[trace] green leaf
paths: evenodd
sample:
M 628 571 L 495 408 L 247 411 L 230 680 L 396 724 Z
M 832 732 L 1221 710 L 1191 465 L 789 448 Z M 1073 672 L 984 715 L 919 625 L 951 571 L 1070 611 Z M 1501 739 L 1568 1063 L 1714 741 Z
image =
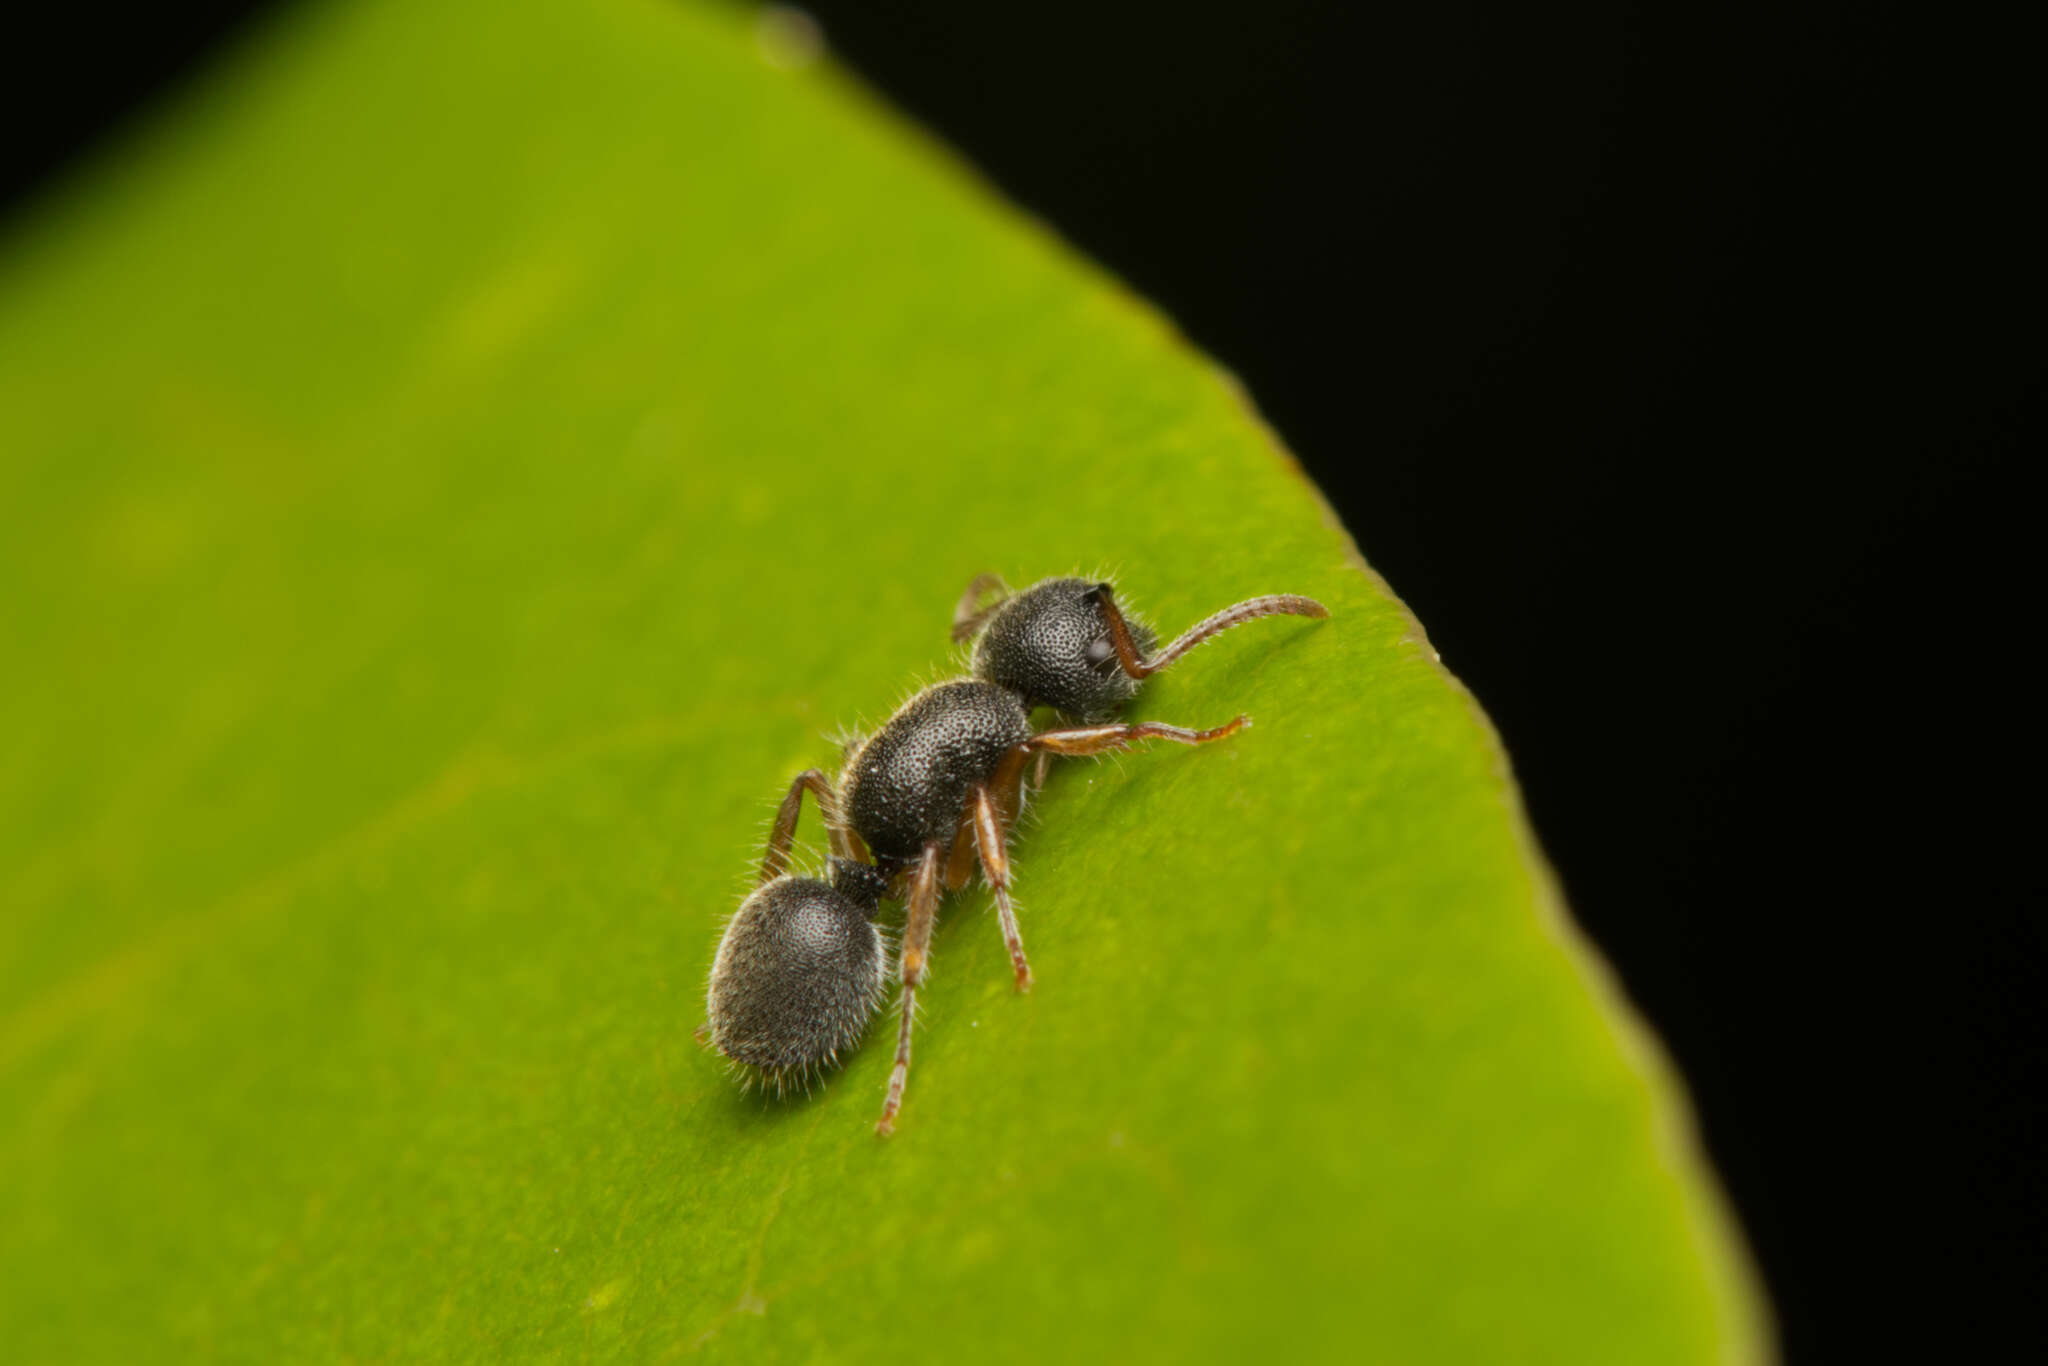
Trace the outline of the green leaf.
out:
M 0 1337 L 14 1361 L 601 1358 L 1726 1361 L 1762 1354 L 1762 1312 L 1667 1071 L 1560 910 L 1490 729 L 1229 381 L 1142 305 L 1004 205 L 827 63 L 797 70 L 744 11 L 641 1 L 380 0 L 293 11 L 135 143 L 14 227 L 0 271 L 0 595 L 9 615 L 0 788 Z M 913 684 L 958 668 L 944 636 L 967 578 L 1115 568 L 1126 600 L 1170 630 L 1251 592 L 1313 593 L 1335 616 L 1248 624 L 1154 681 L 1136 714 L 1204 726 L 1248 710 L 1255 728 L 1197 752 L 1166 746 L 1058 770 L 1016 845 L 1022 919 L 1040 986 L 1016 996 L 984 892 L 947 902 L 901 1130 L 877 1140 L 887 1027 L 807 1101 L 766 1103 L 692 1042 L 710 953 L 788 776 L 836 756 L 829 732 L 884 717 Z

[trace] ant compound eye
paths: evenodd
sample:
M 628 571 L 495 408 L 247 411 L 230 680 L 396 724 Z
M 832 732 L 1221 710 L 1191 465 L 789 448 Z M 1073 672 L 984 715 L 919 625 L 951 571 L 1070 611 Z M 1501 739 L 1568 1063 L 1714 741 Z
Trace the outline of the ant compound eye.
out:
M 1100 668 L 1107 664 L 1114 656 L 1115 652 L 1112 642 L 1104 638 L 1097 638 L 1088 644 L 1084 653 L 1085 660 L 1091 667 Z

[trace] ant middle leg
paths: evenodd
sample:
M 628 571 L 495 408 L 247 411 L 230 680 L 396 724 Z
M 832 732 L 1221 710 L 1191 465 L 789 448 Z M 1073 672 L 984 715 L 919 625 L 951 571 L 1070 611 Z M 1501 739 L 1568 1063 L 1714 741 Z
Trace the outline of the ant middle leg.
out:
M 1303 596 L 1282 594 L 1254 597 L 1221 610 L 1193 626 L 1152 657 L 1142 657 L 1118 606 L 1114 602 L 1112 585 L 1100 583 L 1086 595 L 1101 611 L 1120 665 L 1131 678 L 1142 679 L 1165 668 L 1197 646 L 1228 629 L 1248 621 L 1272 615 L 1295 615 L 1314 618 L 1328 618 L 1329 610 L 1318 601 Z
M 907 916 L 901 953 L 901 984 L 899 1034 L 895 1059 L 877 1132 L 884 1137 L 892 1134 L 907 1084 L 915 1011 L 916 993 L 923 980 L 941 892 L 944 849 L 935 844 L 926 849 L 911 878 L 907 898 Z
M 829 780 L 821 770 L 812 768 L 797 775 L 780 805 L 773 822 L 761 868 L 759 883 L 764 884 L 786 873 L 805 789 L 813 793 L 826 826 L 832 852 L 840 857 L 852 857 L 852 852 L 843 829 L 837 818 L 834 794 Z
M 955 892 L 965 888 L 972 875 L 976 861 L 974 826 L 970 810 L 963 813 L 945 861 L 943 873 L 943 887 L 945 892 Z
M 1033 980 L 1010 898 L 1010 877 L 1004 823 L 988 787 L 976 787 L 969 798 L 970 813 L 983 873 L 992 890 L 998 912 L 999 922 L 1012 963 L 1017 991 L 1029 991 Z

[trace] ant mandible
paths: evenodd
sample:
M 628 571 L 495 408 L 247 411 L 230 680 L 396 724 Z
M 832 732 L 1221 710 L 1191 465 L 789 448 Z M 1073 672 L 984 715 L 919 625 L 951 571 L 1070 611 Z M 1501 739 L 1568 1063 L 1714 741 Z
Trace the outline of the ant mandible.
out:
M 972 581 L 954 613 L 953 640 L 977 637 L 968 678 L 935 684 L 916 693 L 848 756 L 836 794 L 816 769 L 798 777 L 779 811 L 760 887 L 732 920 L 718 953 L 709 1000 L 712 1039 L 730 1058 L 760 1068 L 777 1081 L 825 1064 L 860 1033 L 851 1016 L 860 1001 L 878 1001 L 872 966 L 880 941 L 872 926 L 872 889 L 884 883 L 907 902 L 899 963 L 900 1011 L 896 1055 L 877 1132 L 890 1135 L 907 1086 L 916 994 L 924 980 L 941 892 L 963 888 L 977 863 L 992 893 L 1020 992 L 1033 981 L 1011 901 L 1007 835 L 1022 805 L 1026 766 L 1058 756 L 1096 756 L 1151 738 L 1193 745 L 1223 739 L 1247 725 L 1245 715 L 1205 731 L 1155 722 L 1121 723 L 1112 720 L 1148 677 L 1226 629 L 1268 615 L 1329 616 L 1320 602 L 1293 594 L 1255 597 L 1213 614 L 1153 654 L 1154 632 L 1121 613 L 1110 584 L 1081 578 L 1050 578 L 1014 594 L 993 574 Z M 833 841 L 833 882 L 780 877 L 803 792 L 816 795 Z M 1042 705 L 1084 724 L 1033 731 L 1028 714 Z M 817 949 L 820 939 L 859 945 L 843 957 Z

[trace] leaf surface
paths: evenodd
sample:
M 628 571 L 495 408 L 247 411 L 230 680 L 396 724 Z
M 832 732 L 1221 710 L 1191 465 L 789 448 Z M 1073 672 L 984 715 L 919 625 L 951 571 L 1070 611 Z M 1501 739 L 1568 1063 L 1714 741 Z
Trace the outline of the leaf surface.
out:
M 747 12 L 628 0 L 582 5 L 382 0 L 293 11 L 138 139 L 13 228 L 0 268 L 0 595 L 11 619 L 0 696 L 13 738 L 0 762 L 0 1335 L 14 1360 L 634 1358 L 1723 1361 L 1760 1355 L 1761 1313 L 1669 1077 L 1559 909 L 1490 728 L 1228 380 L 1142 305 L 998 200 L 828 64 L 793 70 Z M 1309 592 L 1335 616 L 1248 624 L 1152 681 L 1134 714 L 1202 726 L 1248 711 L 1254 728 L 1200 752 L 1164 747 L 1058 770 L 1016 842 L 1020 904 L 1039 989 L 1017 997 L 984 892 L 946 903 L 901 1132 L 876 1140 L 887 1026 L 816 1095 L 782 1104 L 743 1094 L 693 1041 L 710 954 L 784 782 L 957 662 L 945 643 L 952 599 L 984 568 L 1011 579 L 1113 569 L 1125 599 L 1169 631 L 1253 592 Z

